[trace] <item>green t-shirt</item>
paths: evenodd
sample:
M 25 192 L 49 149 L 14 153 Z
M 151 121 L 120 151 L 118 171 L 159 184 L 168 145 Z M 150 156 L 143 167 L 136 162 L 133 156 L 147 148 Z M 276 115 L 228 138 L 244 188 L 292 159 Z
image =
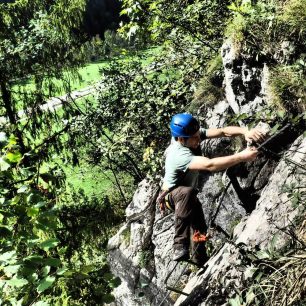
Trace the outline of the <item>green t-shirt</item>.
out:
M 178 141 L 174 141 L 170 146 L 167 153 L 166 157 L 165 168 L 165 175 L 163 181 L 163 189 L 167 189 L 171 188 L 175 186 L 182 186 L 197 187 L 197 184 L 199 172 L 200 171 L 190 170 L 188 168 L 193 159 L 196 155 L 191 149 L 183 146 Z M 205 129 L 200 129 L 202 140 L 206 138 L 206 133 Z

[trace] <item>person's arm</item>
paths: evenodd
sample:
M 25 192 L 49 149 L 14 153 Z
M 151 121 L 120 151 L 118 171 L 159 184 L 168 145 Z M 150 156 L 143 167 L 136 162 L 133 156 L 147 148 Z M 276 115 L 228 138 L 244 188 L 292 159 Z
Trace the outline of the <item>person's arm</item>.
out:
M 189 170 L 203 170 L 213 172 L 224 170 L 241 162 L 245 162 L 254 160 L 259 152 L 256 149 L 252 148 L 248 148 L 238 153 L 228 156 L 214 158 L 210 159 L 205 157 L 199 156 L 195 156 L 192 160 L 188 167 Z
M 246 141 L 253 141 L 260 142 L 264 141 L 265 137 L 265 134 L 263 133 L 258 129 L 254 129 L 248 130 L 248 128 L 236 126 L 227 126 L 229 127 L 219 128 L 215 128 L 207 129 L 206 132 L 206 138 L 210 138 L 229 137 L 233 137 L 242 135 L 245 137 Z

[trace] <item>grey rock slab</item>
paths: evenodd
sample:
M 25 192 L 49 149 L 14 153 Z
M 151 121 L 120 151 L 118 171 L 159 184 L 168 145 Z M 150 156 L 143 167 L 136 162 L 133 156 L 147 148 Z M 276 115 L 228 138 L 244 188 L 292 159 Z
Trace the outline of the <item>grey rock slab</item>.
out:
M 234 233 L 237 238 L 236 243 L 240 242 L 255 246 L 259 246 L 263 248 L 267 247 L 273 235 L 279 235 L 279 240 L 284 242 L 289 238 L 278 228 L 284 228 L 290 224 L 299 213 L 298 207 L 294 207 L 290 200 L 290 195 L 284 191 L 284 187 L 296 184 L 296 186 L 301 185 L 304 180 L 305 183 L 304 175 L 296 166 L 289 164 L 284 160 L 281 160 L 270 179 L 268 184 L 263 191 L 255 209 L 246 221 L 237 228 Z M 299 152 L 288 151 L 287 156 L 296 162 L 305 164 L 306 144 L 306 139 L 301 136 L 295 141 L 290 150 L 295 150 Z M 300 191 L 306 190 L 306 188 L 301 188 Z

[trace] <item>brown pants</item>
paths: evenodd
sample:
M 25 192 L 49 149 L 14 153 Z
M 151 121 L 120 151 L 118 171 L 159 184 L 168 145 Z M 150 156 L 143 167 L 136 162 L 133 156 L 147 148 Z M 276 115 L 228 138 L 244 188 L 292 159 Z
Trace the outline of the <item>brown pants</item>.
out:
M 175 204 L 175 227 L 174 248 L 177 245 L 183 245 L 189 248 L 190 240 L 190 228 L 194 231 L 200 231 L 200 233 L 206 233 L 207 229 L 203 212 L 201 204 L 198 199 L 196 190 L 191 187 L 180 186 L 171 191 L 171 195 L 173 200 Z

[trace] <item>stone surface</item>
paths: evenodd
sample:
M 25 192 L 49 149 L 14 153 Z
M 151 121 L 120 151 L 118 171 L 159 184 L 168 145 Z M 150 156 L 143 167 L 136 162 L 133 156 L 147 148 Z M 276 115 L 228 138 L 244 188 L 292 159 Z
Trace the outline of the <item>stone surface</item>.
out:
M 227 101 L 232 109 L 237 114 L 246 113 L 250 115 L 254 114 L 260 110 L 266 104 L 265 97 L 267 90 L 268 69 L 266 65 L 261 64 L 249 58 L 243 58 L 239 53 L 238 55 L 232 43 L 229 39 L 223 44 L 221 52 L 222 52 L 222 57 L 225 75 L 225 92 Z

